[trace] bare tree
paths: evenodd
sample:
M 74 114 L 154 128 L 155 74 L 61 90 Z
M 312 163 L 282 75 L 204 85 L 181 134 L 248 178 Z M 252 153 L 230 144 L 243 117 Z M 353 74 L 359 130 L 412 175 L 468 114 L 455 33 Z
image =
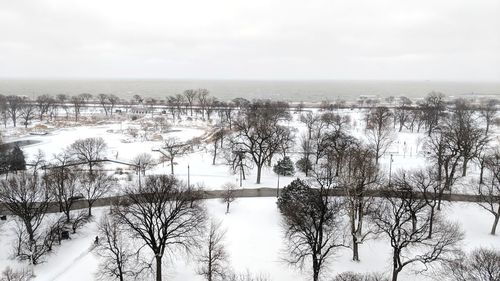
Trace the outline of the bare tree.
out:
M 18 96 L 12 95 L 6 97 L 7 101 L 7 110 L 10 117 L 13 123 L 13 126 L 16 127 L 17 122 L 17 118 L 21 109 L 25 102 L 26 101 L 22 98 Z
M 79 95 L 73 96 L 70 99 L 71 104 L 73 105 L 73 108 L 75 116 L 75 122 L 78 122 L 78 119 L 80 115 L 80 111 L 83 106 L 85 105 L 86 99 L 83 93 Z
M 228 268 L 228 255 L 224 247 L 224 241 L 225 231 L 221 229 L 221 223 L 217 222 L 211 221 L 208 229 L 208 233 L 202 245 L 202 251 L 198 259 L 200 266 L 197 272 L 201 275 L 208 281 L 226 280 Z
M 8 101 L 7 97 L 5 96 L 0 94 L 0 117 L 2 120 L 5 128 L 6 126 L 7 128 L 7 123 L 9 118 Z
M 446 129 L 456 141 L 457 149 L 459 149 L 462 159 L 462 176 L 466 176 L 468 162 L 478 156 L 488 142 L 489 141 L 484 131 L 476 121 L 473 110 L 467 102 L 463 100 L 457 100 L 455 103 L 455 107 L 453 113 L 450 118 L 446 120 Z
M 75 234 L 77 230 L 81 228 L 89 222 L 90 222 L 92 218 L 88 216 L 88 214 L 84 211 L 78 211 L 76 214 L 71 217 L 71 222 L 70 220 L 71 226 L 71 228 L 73 232 L 73 234 Z
M 436 179 L 439 185 L 438 200 L 437 210 L 441 209 L 442 198 L 445 191 L 451 191 L 451 189 L 458 177 L 457 170 L 462 158 L 458 146 L 458 135 L 450 133 L 450 130 L 445 127 L 443 129 L 435 130 L 433 132 L 425 144 L 428 152 L 429 152 L 428 157 L 432 161 L 436 171 Z
M 500 253 L 498 250 L 482 248 L 478 248 L 467 254 L 461 252 L 457 259 L 445 264 L 443 274 L 445 280 L 456 281 L 468 281 L 472 280 L 477 281 L 491 281 L 500 280 Z
M 226 214 L 228 214 L 229 213 L 230 205 L 232 202 L 236 200 L 235 193 L 236 193 L 235 188 L 236 190 L 236 185 L 233 183 L 229 182 L 222 185 L 223 194 L 222 192 L 222 194 L 221 201 L 226 204 Z
M 340 201 L 332 197 L 328 196 L 328 189 L 321 185 L 320 188 L 313 188 L 298 178 L 284 188 L 278 200 L 278 207 L 283 217 L 283 226 L 285 230 L 285 235 L 287 239 L 287 247 L 290 254 L 288 262 L 302 269 L 306 261 L 311 261 L 312 265 L 312 277 L 314 281 L 318 280 L 321 272 L 328 260 L 334 253 L 336 248 L 343 246 L 341 219 L 341 213 L 342 207 Z
M 384 277 L 380 274 L 363 274 L 351 272 L 345 272 L 335 276 L 332 281 L 387 281 L 388 279 Z
M 263 165 L 270 164 L 273 156 L 281 151 L 284 146 L 289 146 L 286 143 L 291 141 L 291 131 L 286 127 L 278 124 L 282 118 L 289 118 L 289 114 L 285 110 L 283 106 L 278 103 L 264 102 L 265 103 L 256 102 L 244 111 L 234 123 L 235 132 L 230 141 L 232 151 L 242 151 L 249 156 L 257 167 L 257 184 L 260 184 Z
M 197 90 L 198 105 L 199 105 L 203 120 L 205 117 L 205 112 L 208 102 L 209 96 L 209 92 L 207 89 L 201 88 Z
M 11 213 L 19 217 L 19 219 L 23 222 L 30 241 L 34 241 L 36 231 L 41 225 L 49 204 L 50 197 L 48 191 L 42 183 L 40 179 L 27 172 L 21 172 L 15 175 L 11 175 L 6 179 L 0 181 L 0 200 Z
M 143 187 L 135 186 L 129 186 L 126 190 L 126 200 L 123 205 L 118 206 L 115 213 L 120 222 L 128 226 L 132 233 L 142 241 L 153 253 L 156 263 L 156 281 L 162 281 L 162 260 L 166 251 L 173 251 L 180 248 L 188 251 L 198 244 L 199 238 L 202 231 L 205 220 L 205 212 L 202 206 L 196 202 L 191 206 L 189 199 L 190 197 L 189 191 L 178 180 L 171 176 L 148 176 Z
M 102 93 L 97 95 L 99 102 L 100 103 L 102 107 L 105 112 L 105 115 L 108 116 L 108 95 Z
M 213 143 L 213 159 L 212 164 L 215 165 L 217 155 L 218 147 L 222 148 L 223 144 L 222 145 L 224 134 L 225 134 L 223 129 L 222 129 L 215 131 L 211 138 L 211 142 Z
M 137 155 L 132 159 L 132 163 L 136 165 L 136 168 L 137 172 L 141 172 L 144 176 L 146 172 L 146 171 L 154 167 L 155 163 L 155 162 L 151 154 L 147 153 L 141 153 Z
M 306 114 L 301 114 L 300 117 L 300 121 L 306 125 L 307 131 L 307 135 L 308 139 L 311 139 L 312 137 L 312 131 L 316 124 L 316 123 L 320 121 L 320 116 L 315 114 L 311 112 L 307 112 Z
M 428 211 L 423 200 L 414 195 L 414 190 L 405 185 L 406 181 L 397 182 L 387 190 L 383 192 L 385 196 L 380 202 L 378 208 L 371 213 L 372 220 L 378 228 L 381 233 L 385 234 L 390 241 L 392 249 L 392 280 L 397 281 L 399 273 L 406 267 L 411 264 L 420 264 L 426 267 L 438 262 L 445 260 L 458 252 L 457 244 L 463 239 L 463 234 L 459 228 L 458 225 L 436 220 L 434 225 L 433 236 L 429 238 L 429 216 Z
M 445 109 L 445 103 L 444 99 L 445 97 L 442 93 L 436 92 L 430 92 L 426 97 L 423 103 L 420 104 L 420 109 L 421 107 L 423 113 L 422 115 L 422 119 L 426 125 L 429 137 L 433 131 L 438 127 L 440 119 L 442 116 Z
M 480 116 L 484 119 L 486 127 L 485 128 L 485 134 L 488 135 L 489 133 L 490 126 L 491 126 L 497 114 L 498 109 L 497 108 L 499 101 L 495 99 L 488 99 L 490 100 L 483 101 L 480 106 L 479 108 L 479 112 Z
M 479 184 L 476 190 L 476 194 L 479 196 L 480 200 L 478 203 L 481 207 L 493 215 L 494 219 L 491 231 L 491 235 L 495 235 L 497 226 L 500 218 L 500 151 L 496 151 L 495 153 L 488 158 L 486 166 L 490 173 L 491 174 L 488 180 L 486 180 L 484 184 Z
M 379 184 L 380 178 L 379 172 L 375 160 L 375 156 L 373 152 L 367 148 L 355 146 L 346 151 L 346 158 L 342 163 L 344 169 L 338 178 L 340 186 L 346 191 L 345 205 L 349 219 L 350 231 L 352 238 L 353 261 L 359 261 L 359 245 L 373 232 L 366 228 L 365 215 L 370 212 L 371 207 L 373 200 L 369 195 L 369 191 L 375 189 L 376 185 Z
M 80 175 L 76 172 L 67 167 L 62 166 L 50 169 L 45 178 L 46 183 L 57 202 L 59 206 L 59 210 L 65 214 L 67 223 L 71 222 L 70 221 L 70 214 L 71 210 L 76 198 L 78 198 L 81 194 L 81 188 L 79 180 Z M 64 165 L 64 162 L 58 162 L 59 165 Z M 64 161 L 61 156 L 60 157 L 61 160 Z
M 100 258 L 101 258 L 98 269 L 98 279 L 103 280 L 107 280 L 111 279 L 123 281 L 128 277 L 135 277 L 136 275 L 135 268 L 136 254 L 127 236 L 126 230 L 123 225 L 120 224 L 113 215 L 104 215 L 100 221 L 98 226 L 99 236 L 101 237 L 100 242 L 97 246 L 95 251 Z
M 117 105 L 120 100 L 120 98 L 115 95 L 111 94 L 109 96 L 108 94 L 109 111 L 111 117 L 113 114 L 114 109 L 116 105 Z
M 92 215 L 92 207 L 94 203 L 105 195 L 109 193 L 116 184 L 116 180 L 111 176 L 107 175 L 106 172 L 98 171 L 92 174 L 88 173 L 83 174 L 81 179 L 82 191 L 84 197 L 87 202 L 88 206 L 88 216 L 91 217 Z
M 69 108 L 67 102 L 68 104 L 69 97 L 65 94 L 58 94 L 56 97 L 56 101 L 59 107 L 63 108 L 66 114 L 66 119 L 69 119 Z
M 166 153 L 167 158 L 170 161 L 171 171 L 172 176 L 174 173 L 174 159 L 178 157 L 180 157 L 186 154 L 190 148 L 188 144 L 180 142 L 179 138 L 171 137 L 167 138 L 164 142 L 163 149 Z
M 368 116 L 367 125 L 367 138 L 370 146 L 374 152 L 375 156 L 376 164 L 378 164 L 379 159 L 384 155 L 387 150 L 394 140 L 395 136 L 391 126 L 390 125 L 390 119 L 392 115 L 388 108 L 384 107 L 378 107 Z
M 36 114 L 36 109 L 35 104 L 34 104 L 30 101 L 25 101 L 23 105 L 22 105 L 20 109 L 19 116 L 20 117 L 23 119 L 23 123 L 25 126 L 26 129 L 27 127 L 30 122 L 30 121 L 34 119 Z
M 107 146 L 103 138 L 99 137 L 92 137 L 90 138 L 80 139 L 71 144 L 67 152 L 78 160 L 87 163 L 89 167 L 89 171 L 92 175 L 94 166 L 97 160 L 102 160 L 104 157 L 106 152 Z
M 190 116 L 194 115 L 193 114 L 193 103 L 197 95 L 197 91 L 192 89 L 188 89 L 183 92 L 183 96 L 184 95 L 187 102 L 190 108 Z
M 421 193 L 423 201 L 429 209 L 429 230 L 428 237 L 431 238 L 432 237 L 434 221 L 436 216 L 436 209 L 441 190 L 440 183 L 436 179 L 436 173 L 431 169 L 413 171 L 407 174 L 405 179 L 407 182 L 406 184 L 416 191 Z
M 393 115 L 396 121 L 397 120 L 399 124 L 399 130 L 397 131 L 401 132 L 403 128 L 404 127 L 405 127 L 410 118 L 410 110 L 409 110 L 412 103 L 412 101 L 408 98 L 403 96 L 399 98 L 399 105 L 396 107 L 394 115 Z M 396 125 L 396 122 L 394 122 L 394 125 Z
M 32 278 L 32 274 L 27 270 L 25 269 L 17 270 L 13 270 L 11 267 L 7 266 L 2 272 L 0 277 L 0 281 L 28 281 Z
M 48 95 L 41 95 L 36 98 L 36 105 L 38 108 L 38 112 L 40 121 L 44 120 L 43 119 L 44 114 L 47 114 L 51 108 L 55 103 L 55 99 L 52 96 Z

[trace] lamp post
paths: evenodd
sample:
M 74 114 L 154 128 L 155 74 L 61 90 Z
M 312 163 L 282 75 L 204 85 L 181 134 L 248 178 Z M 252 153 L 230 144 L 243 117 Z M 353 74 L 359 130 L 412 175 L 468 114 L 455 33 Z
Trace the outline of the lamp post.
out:
M 159 149 L 157 149 L 153 148 L 152 151 L 154 152 L 158 152 L 164 156 L 168 158 L 169 156 L 165 153 Z
M 280 173 L 277 173 L 278 176 L 277 185 L 276 197 L 278 198 L 279 196 L 279 187 Z

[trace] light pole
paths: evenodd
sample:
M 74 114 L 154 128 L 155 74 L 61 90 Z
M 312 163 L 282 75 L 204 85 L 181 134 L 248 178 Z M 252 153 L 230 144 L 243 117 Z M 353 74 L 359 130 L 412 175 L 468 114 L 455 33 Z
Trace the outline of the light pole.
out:
M 158 152 L 163 155 L 163 156 L 168 158 L 169 156 L 165 153 L 159 149 L 157 149 L 153 148 L 152 151 L 154 152 Z
M 277 173 L 278 176 L 277 185 L 276 197 L 278 198 L 279 196 L 279 187 L 280 173 Z

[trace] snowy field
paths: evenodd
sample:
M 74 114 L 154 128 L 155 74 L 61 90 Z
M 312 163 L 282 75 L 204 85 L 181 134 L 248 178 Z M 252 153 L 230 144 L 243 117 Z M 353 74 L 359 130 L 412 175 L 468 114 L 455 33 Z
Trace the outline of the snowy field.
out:
M 275 198 L 240 198 L 232 204 L 230 213 L 226 215 L 224 205 L 218 200 L 206 200 L 206 207 L 211 217 L 222 221 L 227 231 L 225 241 L 233 268 L 238 272 L 248 271 L 267 276 L 273 281 L 310 280 L 308 272 L 300 272 L 286 264 L 283 260 L 286 254 L 283 242 L 284 240 Z M 151 153 L 158 161 L 161 155 L 151 150 L 160 147 L 163 141 L 157 140 L 131 139 L 125 132 L 126 128 L 137 125 L 125 120 L 125 122 L 100 124 L 93 126 L 82 126 L 54 129 L 48 135 L 40 136 L 25 135 L 17 136 L 10 135 L 5 141 L 33 140 L 39 142 L 22 148 L 29 162 L 41 149 L 49 160 L 53 154 L 59 153 L 76 140 L 87 137 L 102 137 L 108 145 L 107 158 L 128 162 L 137 155 L 144 152 Z M 108 208 L 95 209 L 96 219 L 60 247 L 56 247 L 55 252 L 47 257 L 48 261 L 35 267 L 36 281 L 66 280 L 79 281 L 93 280 L 99 259 L 89 251 L 96 233 L 98 219 Z M 232 174 L 222 158 L 216 158 L 216 165 L 212 165 L 211 144 L 204 143 L 194 147 L 194 152 L 175 160 L 175 175 L 182 180 L 187 181 L 189 164 L 191 183 L 202 183 L 208 189 L 219 189 L 226 182 L 238 182 L 238 175 Z M 466 251 L 480 246 L 500 248 L 500 236 L 489 235 L 492 220 L 492 216 L 473 203 L 453 203 L 446 206 L 444 211 L 451 220 L 459 222 L 466 234 L 463 247 Z M 389 273 L 391 264 L 391 250 L 388 241 L 381 238 L 363 243 L 360 248 L 361 262 L 351 262 L 351 249 L 340 249 L 329 265 L 326 273 L 333 275 L 344 271 Z M 393 173 L 401 169 L 413 169 L 425 167 L 428 163 L 422 152 L 425 134 L 404 131 L 397 134 L 397 139 L 380 161 L 380 168 L 386 175 L 391 168 Z M 196 273 L 196 254 L 190 256 L 180 255 L 168 258 L 164 273 L 168 280 L 203 280 Z M 174 124 L 167 132 L 161 134 L 162 138 L 175 137 L 185 141 L 204 136 L 209 132 L 211 125 L 203 122 L 182 122 Z M 0 224 L 0 270 L 8 266 L 19 267 L 23 264 L 12 259 L 13 222 Z M 255 184 L 255 171 L 251 171 L 243 183 L 243 188 L 260 187 L 276 187 L 277 177 L 270 167 L 263 169 L 261 184 Z M 360 139 L 364 139 L 364 112 L 357 110 L 345 110 L 341 113 L 351 116 L 350 133 Z M 473 162 L 468 176 L 456 185 L 465 190 L 478 174 L 478 169 Z M 306 131 L 305 125 L 298 120 L 299 114 L 293 114 L 294 120 L 287 123 L 298 136 Z M 400 280 L 432 280 L 424 273 L 414 278 L 410 268 L 405 268 Z M 155 166 L 148 174 L 170 173 L 170 167 L 167 161 Z M 296 176 L 304 176 L 298 171 L 294 177 L 280 177 L 280 187 L 291 182 Z M 295 162 L 301 156 L 296 146 L 289 154 Z M 107 164 L 103 167 L 111 172 L 122 165 L 115 164 Z M 391 153 L 393 161 L 390 166 Z
M 302 280 L 309 280 L 307 272 L 302 273 L 287 265 L 283 260 L 286 254 L 282 241 L 284 241 L 280 223 L 280 216 L 276 207 L 276 198 L 246 198 L 239 199 L 232 204 L 230 213 L 226 215 L 224 205 L 218 200 L 206 200 L 206 206 L 211 218 L 222 221 L 223 227 L 227 230 L 225 242 L 230 258 L 231 264 L 236 271 L 241 272 L 249 271 L 262 274 L 275 281 Z M 36 267 L 35 272 L 37 276 L 34 280 L 41 281 L 84 281 L 93 280 L 98 263 L 98 257 L 89 251 L 96 233 L 96 223 L 92 222 L 70 240 L 64 241 L 61 247 L 56 247 L 55 253 L 49 256 L 47 262 Z M 500 237 L 489 235 L 491 218 L 475 204 L 467 203 L 455 203 L 446 207 L 445 212 L 450 220 L 459 222 L 465 231 L 464 249 L 468 250 L 481 246 L 498 248 L 500 244 Z M 351 262 L 351 253 L 349 249 L 340 250 L 328 266 L 328 274 L 333 274 L 345 271 L 368 272 L 389 272 L 391 264 L 391 251 L 388 241 L 382 239 L 368 241 L 360 246 L 361 262 Z M 165 275 L 168 280 L 203 280 L 200 276 L 196 275 L 196 253 L 190 256 L 182 254 L 170 257 L 166 265 Z M 3 267 L 14 263 L 9 257 L 11 240 L 14 239 L 10 230 L 13 223 L 1 225 L 0 248 L 6 250 L 0 251 L 0 263 Z M 403 271 L 402 280 L 432 280 L 424 274 L 415 277 L 410 276 L 411 270 L 408 268 Z M 96 212 L 96 221 L 108 208 L 98 208 Z

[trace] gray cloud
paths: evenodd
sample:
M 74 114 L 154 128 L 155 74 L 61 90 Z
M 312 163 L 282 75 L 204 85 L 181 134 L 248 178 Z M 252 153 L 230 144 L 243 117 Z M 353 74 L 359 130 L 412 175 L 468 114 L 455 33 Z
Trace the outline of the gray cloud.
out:
M 158 1 L 96 0 L 32 0 L 0 1 L 0 77 L 25 77 L 110 78 L 114 77 L 153 78 L 294 79 L 420 79 L 443 80 L 500 80 L 500 0 L 446 0 L 436 1 L 364 0 L 339 1 L 257 0 L 251 1 L 217 0 Z

